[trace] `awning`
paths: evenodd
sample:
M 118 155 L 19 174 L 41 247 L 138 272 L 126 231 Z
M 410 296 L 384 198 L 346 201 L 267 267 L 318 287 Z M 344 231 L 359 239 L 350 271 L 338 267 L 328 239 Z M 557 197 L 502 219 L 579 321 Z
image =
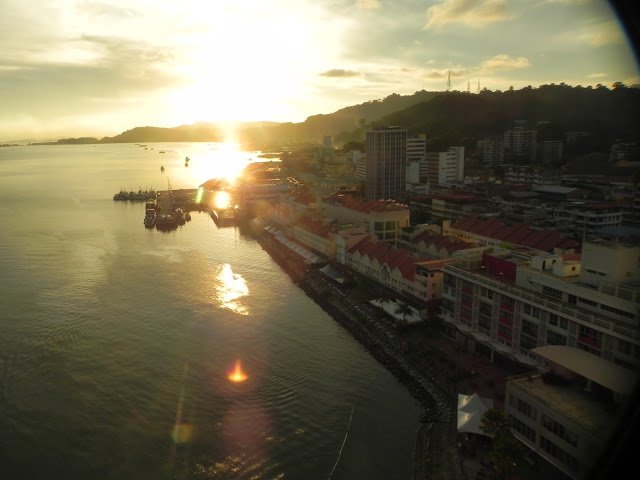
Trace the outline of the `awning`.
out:
M 501 343 L 496 341 L 491 341 L 491 345 L 494 349 L 496 351 L 503 354 L 507 354 L 512 353 L 512 349 Z
M 468 325 L 461 322 L 457 322 L 453 321 L 453 322 L 457 329 L 464 333 L 471 333 L 473 330 L 473 328 Z
M 520 353 L 512 352 L 512 357 L 513 355 L 514 359 L 520 363 L 528 365 L 533 367 L 537 367 L 537 363 L 535 360 L 528 356 Z
M 470 333 L 476 340 L 486 344 L 489 345 L 492 343 L 492 339 L 486 335 L 483 334 L 477 331 L 471 331 Z
M 634 372 L 586 351 L 577 348 L 559 345 L 551 345 L 532 349 L 531 351 L 544 358 L 582 376 L 599 384 L 615 392 L 620 393 L 627 394 L 632 392 L 638 379 L 638 375 Z

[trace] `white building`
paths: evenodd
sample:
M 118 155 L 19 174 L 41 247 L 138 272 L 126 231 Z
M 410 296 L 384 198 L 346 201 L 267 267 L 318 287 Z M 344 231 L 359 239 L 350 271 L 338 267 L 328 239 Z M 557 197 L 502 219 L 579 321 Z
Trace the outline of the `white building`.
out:
M 525 121 L 520 120 L 515 122 L 514 128 L 506 131 L 503 136 L 503 144 L 505 159 L 507 162 L 516 161 L 528 163 L 532 163 L 536 161 L 537 149 L 537 130 L 527 130 Z
M 490 249 L 466 265 L 446 266 L 445 270 L 442 315 L 448 324 L 448 333 L 468 349 L 493 361 L 494 355 L 501 355 L 521 363 L 535 365 L 540 361 L 531 349 L 548 345 L 564 345 L 578 348 L 630 369 L 640 371 L 640 247 L 604 241 L 584 242 L 582 257 L 576 254 L 556 255 L 530 250 L 506 250 Z
M 431 152 L 427 153 L 427 182 L 431 185 L 447 185 L 464 182 L 464 146 L 455 146 L 449 147 L 447 151 L 443 152 Z
M 543 358 L 547 365 L 545 373 L 534 373 L 513 377 L 507 382 L 505 408 L 514 436 L 529 448 L 571 478 L 576 479 L 588 478 L 595 464 L 601 457 L 603 449 L 612 438 L 613 429 L 623 420 L 621 413 L 638 378 L 633 372 L 585 351 L 567 346 L 547 346 L 534 349 L 538 356 Z

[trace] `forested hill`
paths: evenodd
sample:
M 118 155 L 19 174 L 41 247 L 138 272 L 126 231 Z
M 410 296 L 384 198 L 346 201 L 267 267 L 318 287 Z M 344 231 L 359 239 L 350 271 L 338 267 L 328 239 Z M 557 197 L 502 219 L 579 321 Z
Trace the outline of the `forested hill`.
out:
M 428 138 L 437 143 L 450 144 L 469 139 L 478 139 L 492 135 L 499 135 L 513 126 L 515 120 L 526 120 L 530 129 L 535 129 L 539 122 L 544 122 L 546 139 L 562 139 L 565 132 L 582 131 L 589 133 L 596 144 L 608 145 L 616 139 L 640 140 L 640 88 L 626 88 L 620 85 L 610 90 L 604 87 L 595 88 L 572 87 L 564 85 L 544 85 L 538 88 L 527 88 L 502 92 L 483 91 L 478 94 L 455 92 L 444 93 L 428 101 L 420 103 L 376 120 L 371 127 L 397 125 L 408 129 L 410 133 L 426 133 Z
M 312 116 L 300 123 L 253 122 L 236 125 L 236 140 L 245 145 L 261 149 L 267 146 L 281 146 L 305 142 L 320 142 L 323 136 L 333 136 L 337 146 L 352 140 L 363 141 L 368 128 L 390 125 L 397 125 L 408 129 L 410 133 L 425 133 L 432 144 L 452 144 L 472 141 L 492 135 L 499 135 L 512 126 L 515 120 L 526 120 L 530 128 L 536 128 L 539 122 L 546 122 L 544 137 L 550 139 L 560 138 L 568 131 L 585 131 L 596 145 L 608 146 L 615 139 L 640 140 L 640 89 L 614 83 L 614 88 L 599 87 L 595 88 L 552 84 L 535 88 L 527 87 L 520 90 L 496 91 L 483 90 L 478 94 L 459 92 L 432 92 L 422 91 L 406 96 L 393 94 L 385 98 L 347 107 L 330 114 Z M 113 137 L 106 137 L 100 140 L 89 138 L 60 140 L 52 143 L 96 143 L 198 141 L 224 141 L 224 129 L 213 123 L 202 122 L 173 128 L 137 127 Z

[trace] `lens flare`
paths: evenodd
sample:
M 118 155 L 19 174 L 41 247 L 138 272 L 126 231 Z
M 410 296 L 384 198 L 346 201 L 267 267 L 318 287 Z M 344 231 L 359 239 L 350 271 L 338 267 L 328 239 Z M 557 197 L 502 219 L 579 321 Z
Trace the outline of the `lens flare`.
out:
M 228 191 L 220 190 L 215 193 L 213 201 L 214 205 L 214 208 L 219 209 L 225 209 L 229 207 L 231 203 L 231 196 Z
M 228 380 L 234 383 L 241 383 L 248 379 L 248 375 L 243 371 L 240 359 L 236 361 L 234 367 L 231 371 L 228 372 L 227 376 Z

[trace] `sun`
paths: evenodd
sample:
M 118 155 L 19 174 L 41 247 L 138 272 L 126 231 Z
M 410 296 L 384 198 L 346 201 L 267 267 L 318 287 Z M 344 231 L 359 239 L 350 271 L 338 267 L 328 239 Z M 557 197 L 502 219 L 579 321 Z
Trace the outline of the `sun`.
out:
M 179 86 L 168 95 L 175 119 L 180 122 L 192 122 L 205 119 L 215 121 L 250 121 L 283 120 L 301 116 L 296 111 L 296 101 L 304 99 L 307 92 L 304 82 L 318 74 L 327 54 L 327 44 L 333 40 L 324 38 L 317 31 L 322 27 L 313 6 L 286 2 L 263 2 L 256 0 L 237 4 L 211 4 L 194 19 L 194 33 L 187 41 L 176 70 L 182 79 Z

